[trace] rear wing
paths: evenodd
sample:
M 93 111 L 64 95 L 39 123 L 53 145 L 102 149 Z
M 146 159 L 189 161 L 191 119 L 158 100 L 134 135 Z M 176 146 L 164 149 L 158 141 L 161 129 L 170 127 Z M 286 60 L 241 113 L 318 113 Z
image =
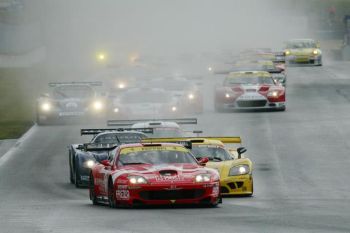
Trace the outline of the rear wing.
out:
M 105 128 L 103 129 L 81 129 L 80 132 L 81 136 L 84 135 L 96 135 L 103 132 L 111 132 L 115 131 L 120 132 L 131 131 L 135 131 L 144 133 L 149 134 L 153 134 L 154 131 L 153 128 Z
M 174 122 L 181 125 L 188 124 L 197 124 L 197 118 L 176 118 L 172 119 L 171 118 L 167 119 L 146 119 L 128 120 L 108 120 L 107 122 L 107 126 L 117 126 L 121 127 L 126 126 L 130 126 L 137 123 L 148 122 L 151 124 L 149 125 L 159 125 L 161 121 L 162 122 Z
M 80 146 L 83 146 L 77 149 L 81 149 L 85 151 L 109 151 L 114 149 L 119 145 L 117 144 L 111 144 L 95 143 L 86 143 Z
M 202 143 L 206 140 L 216 140 L 220 141 L 225 144 L 241 144 L 242 142 L 241 138 L 239 136 L 235 136 L 233 137 L 190 137 L 170 138 L 150 138 L 142 139 L 142 142 L 149 142 L 151 143 L 156 142 L 160 143 L 162 142 L 166 143 L 167 142 L 172 143 L 176 143 L 180 141 L 189 141 L 192 143 Z
M 64 85 L 81 85 L 83 84 L 93 86 L 102 86 L 102 82 L 98 81 L 92 82 L 76 81 L 71 81 L 73 82 L 51 82 L 47 84 L 51 87 L 54 87 Z

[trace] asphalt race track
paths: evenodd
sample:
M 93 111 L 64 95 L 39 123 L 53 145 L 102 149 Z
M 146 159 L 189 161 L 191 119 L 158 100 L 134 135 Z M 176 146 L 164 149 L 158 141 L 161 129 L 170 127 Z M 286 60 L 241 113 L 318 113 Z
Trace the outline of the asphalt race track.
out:
M 208 91 L 205 114 L 198 116 L 200 125 L 196 127 L 204 130 L 206 135 L 240 135 L 254 164 L 254 196 L 250 198 L 224 198 L 223 204 L 216 208 L 172 207 L 124 209 L 111 209 L 105 206 L 93 206 L 89 200 L 87 189 L 77 189 L 69 183 L 67 145 L 83 141 L 78 132 L 82 126 L 53 126 L 37 127 L 12 151 L 11 156 L 1 160 L 0 165 L 0 233 L 15 232 L 115 232 L 192 232 L 262 232 L 266 233 L 279 232 L 350 232 L 350 151 L 350 78 L 347 74 L 350 70 L 348 63 L 333 63 L 318 67 L 293 67 L 288 69 L 287 98 L 287 112 L 249 112 L 217 113 L 213 112 L 212 97 L 213 81 L 207 83 L 205 87 Z M 218 78 L 212 75 L 211 80 Z

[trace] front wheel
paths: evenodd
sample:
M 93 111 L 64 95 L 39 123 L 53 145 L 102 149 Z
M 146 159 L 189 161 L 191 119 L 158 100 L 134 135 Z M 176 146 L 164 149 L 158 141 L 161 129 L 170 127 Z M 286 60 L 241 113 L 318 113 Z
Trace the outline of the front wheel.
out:
M 116 197 L 115 195 L 116 193 L 114 189 L 113 183 L 110 179 L 108 187 L 108 200 L 110 208 L 116 208 L 117 206 L 116 201 Z

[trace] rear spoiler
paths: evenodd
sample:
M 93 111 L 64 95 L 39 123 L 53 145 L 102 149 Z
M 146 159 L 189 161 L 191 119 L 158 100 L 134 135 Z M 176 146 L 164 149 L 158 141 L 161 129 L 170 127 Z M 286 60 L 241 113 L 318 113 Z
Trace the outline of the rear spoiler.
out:
M 98 143 L 100 144 L 94 143 L 86 143 L 80 146 L 83 146 L 79 148 L 83 149 L 85 151 L 109 151 L 114 149 L 119 145 L 117 144 L 104 144 Z
M 81 136 L 84 135 L 96 135 L 103 132 L 108 132 L 115 131 L 120 132 L 131 131 L 135 131 L 149 134 L 153 134 L 153 128 L 105 128 L 103 129 L 81 129 L 80 132 Z
M 236 136 L 232 137 L 190 137 L 170 138 L 150 138 L 142 139 L 142 142 L 151 142 L 149 143 L 155 142 L 159 142 L 157 143 L 163 142 L 176 143 L 180 141 L 189 141 L 192 143 L 201 143 L 205 141 L 203 140 L 217 140 L 223 142 L 221 143 L 230 144 L 238 144 L 242 143 L 242 141 L 240 137 Z
M 79 85 L 83 84 L 93 86 L 102 86 L 102 82 L 98 81 L 92 82 L 76 81 L 71 81 L 73 82 L 51 82 L 47 84 L 51 87 L 54 87 L 64 85 Z
M 136 123 L 148 122 L 155 125 L 159 124 L 161 122 L 174 122 L 178 124 L 184 125 L 185 124 L 197 124 L 197 118 L 177 118 L 173 119 L 169 118 L 170 119 L 146 119 L 128 120 L 108 120 L 107 122 L 107 126 L 130 126 Z

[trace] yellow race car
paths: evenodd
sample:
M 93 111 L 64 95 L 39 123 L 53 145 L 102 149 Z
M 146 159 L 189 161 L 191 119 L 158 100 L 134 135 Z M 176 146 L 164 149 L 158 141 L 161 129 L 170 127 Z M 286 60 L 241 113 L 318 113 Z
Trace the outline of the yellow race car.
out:
M 312 64 L 318 66 L 322 66 L 322 51 L 321 51 L 319 43 L 315 41 L 312 39 L 294 39 L 286 42 L 286 44 L 284 52 L 286 57 L 286 61 L 291 64 Z
M 252 176 L 253 166 L 251 160 L 241 155 L 247 150 L 243 147 L 226 147 L 225 144 L 241 144 L 241 137 L 192 137 L 184 138 L 161 138 L 143 139 L 142 142 L 179 142 L 190 141 L 192 145 L 191 152 L 201 162 L 205 157 L 209 160 L 206 164 L 206 166 L 218 170 L 220 174 L 221 195 L 225 196 L 231 195 L 250 196 L 253 194 L 253 174 Z

